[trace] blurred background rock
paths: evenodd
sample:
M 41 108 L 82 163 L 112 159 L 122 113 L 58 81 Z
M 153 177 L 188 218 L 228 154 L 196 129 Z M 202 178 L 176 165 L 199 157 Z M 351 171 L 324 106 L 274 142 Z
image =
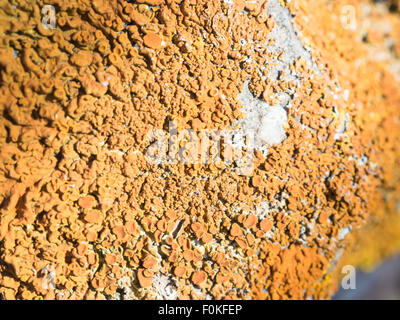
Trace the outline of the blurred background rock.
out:
M 360 270 L 357 270 L 356 277 L 356 289 L 346 289 L 340 288 L 333 298 L 335 300 L 396 300 L 400 299 L 400 255 L 384 262 L 375 270 L 369 273 L 364 272 Z

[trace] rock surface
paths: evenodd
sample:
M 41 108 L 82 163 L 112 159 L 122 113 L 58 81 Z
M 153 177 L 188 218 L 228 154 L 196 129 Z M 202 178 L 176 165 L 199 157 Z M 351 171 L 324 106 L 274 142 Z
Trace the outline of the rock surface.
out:
M 335 293 L 343 264 L 370 266 L 400 249 L 399 233 L 400 185 L 400 61 L 400 19 L 397 1 L 257 0 L 178 0 L 75 0 L 24 1 L 0 0 L 0 297 L 4 299 L 324 299 Z

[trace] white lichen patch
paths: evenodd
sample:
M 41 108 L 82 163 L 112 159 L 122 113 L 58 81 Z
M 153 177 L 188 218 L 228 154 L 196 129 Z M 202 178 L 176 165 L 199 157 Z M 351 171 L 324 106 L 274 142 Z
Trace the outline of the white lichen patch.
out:
M 155 290 L 155 293 L 157 297 L 157 299 L 161 300 L 173 300 L 177 299 L 178 295 L 176 282 L 171 276 L 167 276 L 161 273 L 159 273 L 154 276 L 152 284 Z
M 279 144 L 286 138 L 286 135 L 284 127 L 287 122 L 287 113 L 283 106 L 277 105 L 272 107 L 267 103 L 253 96 L 248 87 L 248 83 L 246 83 L 243 90 L 238 97 L 243 106 L 242 111 L 245 115 L 244 119 L 241 122 L 241 127 L 245 134 L 254 134 L 254 148 L 260 150 L 266 154 L 268 146 Z
M 241 93 L 238 96 L 239 101 L 243 104 L 242 110 L 244 117 L 240 122 L 240 126 L 243 130 L 245 135 L 254 133 L 254 149 L 260 150 L 266 156 L 268 146 L 277 145 L 283 142 L 286 138 L 285 126 L 287 123 L 287 109 L 294 97 L 294 93 L 291 89 L 287 92 L 279 91 L 269 98 L 275 101 L 273 105 L 266 102 L 253 96 L 248 87 L 249 82 L 246 82 Z M 269 62 L 272 66 L 267 77 L 270 81 L 277 82 L 282 80 L 293 81 L 297 87 L 301 85 L 302 79 L 290 67 L 296 60 L 300 58 L 304 59 L 308 68 L 314 70 L 317 74 L 319 71 L 313 63 L 311 53 L 304 48 L 302 41 L 298 37 L 291 20 L 291 16 L 289 10 L 281 5 L 278 0 L 269 0 L 267 8 L 267 13 L 275 20 L 275 25 L 266 42 L 267 51 L 272 54 L 274 58 Z M 265 66 L 259 66 L 261 70 Z
M 318 74 L 318 69 L 313 64 L 310 52 L 304 48 L 302 41 L 297 37 L 297 33 L 292 23 L 290 11 L 281 5 L 278 0 L 268 0 L 267 13 L 270 14 L 275 22 L 275 25 L 268 38 L 274 40 L 273 45 L 268 45 L 268 51 L 272 53 L 284 53 L 275 62 L 276 66 L 272 70 L 269 75 L 272 79 L 277 79 L 280 72 L 285 71 L 286 76 L 286 80 L 294 80 L 295 76 L 290 70 L 289 65 L 297 59 L 302 57 L 306 61 L 307 65 L 310 69 L 313 68 Z

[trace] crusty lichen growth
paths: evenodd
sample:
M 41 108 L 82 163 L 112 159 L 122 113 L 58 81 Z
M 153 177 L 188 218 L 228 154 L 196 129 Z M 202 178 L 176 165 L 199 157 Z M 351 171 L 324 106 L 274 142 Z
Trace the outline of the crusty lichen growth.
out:
M 158 0 L 30 1 L 0 0 L 0 113 L 0 296 L 5 299 L 156 299 L 164 298 L 195 299 L 280 299 L 329 298 L 335 285 L 331 273 L 339 248 L 350 246 L 342 231 L 358 228 L 372 217 L 379 220 L 399 199 L 399 89 L 392 66 L 400 49 L 400 18 L 393 13 L 362 10 L 368 1 L 258 1 Z M 254 170 L 251 175 L 238 175 L 234 169 L 219 162 L 208 164 L 151 164 L 144 158 L 150 142 L 145 133 L 154 128 L 168 129 L 168 121 L 175 121 L 178 129 L 227 129 L 246 118 L 238 95 L 247 84 L 253 96 L 272 108 L 277 105 L 286 111 L 285 137 L 264 152 L 256 149 Z M 293 17 L 292 23 L 305 47 L 300 56 L 291 56 L 275 37 L 281 21 L 268 12 L 271 6 L 286 5 Z M 340 27 L 341 6 L 352 3 L 366 23 L 355 32 Z M 46 4 L 54 5 L 57 15 L 55 30 L 44 29 L 41 23 L 41 7 Z M 376 48 L 388 53 L 387 59 L 375 59 Z M 391 26 L 390 30 L 375 28 L 373 24 L 383 22 Z M 49 275 L 54 276 L 54 285 L 43 286 Z

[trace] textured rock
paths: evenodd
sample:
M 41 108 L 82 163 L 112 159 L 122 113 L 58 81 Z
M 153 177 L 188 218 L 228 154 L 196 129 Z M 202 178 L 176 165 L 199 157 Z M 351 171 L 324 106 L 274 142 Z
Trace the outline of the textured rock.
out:
M 335 292 L 343 264 L 370 266 L 398 250 L 399 177 L 400 23 L 396 2 L 348 1 L 283 1 L 273 0 L 239 1 L 149 0 L 75 1 L 51 0 L 46 7 L 41 1 L 10 1 L 0 1 L 0 112 L 0 296 L 9 299 L 326 299 Z

